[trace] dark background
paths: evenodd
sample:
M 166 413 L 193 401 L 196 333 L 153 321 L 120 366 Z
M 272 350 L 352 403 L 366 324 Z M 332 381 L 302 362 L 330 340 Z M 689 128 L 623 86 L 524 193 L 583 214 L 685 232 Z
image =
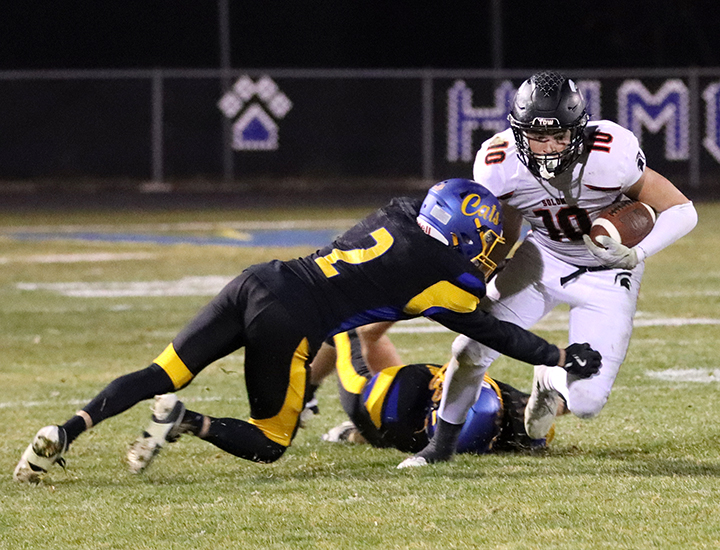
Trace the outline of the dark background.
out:
M 566 1 L 486 1 L 265 0 L 228 0 L 230 35 L 230 66 L 237 68 L 604 68 L 720 66 L 720 19 L 717 2 L 680 0 Z M 221 66 L 219 14 L 221 0 L 32 0 L 6 3 L 0 13 L 0 70 L 77 68 L 211 68 Z M 492 5 L 500 6 L 502 26 L 492 27 Z M 493 37 L 501 37 L 501 49 L 492 49 Z
M 448 79 L 462 69 L 516 69 L 526 75 L 537 69 L 624 69 L 720 67 L 720 16 L 716 1 L 656 0 L 565 1 L 485 0 L 401 1 L 383 0 L 30 0 L 6 3 L 0 10 L 0 71 L 21 71 L 5 80 L 0 108 L 1 165 L 4 179 L 32 183 L 28 186 L 0 183 L 0 208 L 35 207 L 52 199 L 54 206 L 76 202 L 75 192 L 97 208 L 100 196 L 111 207 L 141 199 L 125 192 L 151 177 L 151 82 L 147 79 L 85 77 L 26 72 L 59 69 L 228 69 L 232 79 L 245 70 L 300 69 L 448 69 Z M 303 81 L 287 77 L 278 81 L 293 99 L 321 94 L 320 112 L 296 107 L 283 125 L 283 151 L 234 153 L 234 175 L 247 192 L 238 195 L 236 185 L 221 200 L 227 207 L 267 191 L 275 202 L 279 193 L 322 193 L 325 201 L 327 189 L 342 189 L 342 201 L 350 200 L 347 189 L 365 193 L 396 193 L 391 185 L 406 186 L 407 175 L 420 170 L 421 129 L 416 116 L 420 88 L 396 90 L 411 84 L 369 79 L 361 83 L 328 79 L 308 92 Z M 214 76 L 201 80 L 164 79 L 164 179 L 178 191 L 181 182 L 209 182 L 216 197 L 218 183 L 230 183 L 223 175 L 223 136 L 216 130 L 224 122 L 214 103 L 226 86 Z M 702 196 L 720 195 L 714 171 L 718 164 L 703 152 L 701 170 L 712 185 L 703 182 Z M 671 163 L 669 176 L 682 186 L 689 174 L 686 163 Z M 448 175 L 467 172 L 469 163 L 446 166 L 436 160 L 436 170 Z M 293 131 L 313 131 L 315 140 L 293 139 Z M 272 178 L 249 179 L 267 167 L 274 169 Z M 344 137 L 324 145 L 317 136 L 332 137 L 339 133 Z M 385 110 L 366 106 L 361 99 L 389 107 Z M 393 162 L 392 166 L 372 166 L 372 159 Z M 491 97 L 477 97 L 478 104 L 491 104 Z M 325 117 L 324 112 L 343 113 L 342 117 Z M 397 95 L 408 99 L 398 108 Z M 312 152 L 302 151 L 305 143 L 312 144 Z M 358 128 L 349 132 L 340 125 Z

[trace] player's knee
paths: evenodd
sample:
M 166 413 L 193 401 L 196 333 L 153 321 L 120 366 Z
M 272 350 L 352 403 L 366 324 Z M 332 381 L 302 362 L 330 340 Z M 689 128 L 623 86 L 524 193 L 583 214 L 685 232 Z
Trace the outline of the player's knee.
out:
M 252 460 L 259 463 L 271 463 L 276 461 L 282 457 L 287 448 L 287 447 L 279 444 L 268 439 L 267 442 L 258 447 L 255 451 Z
M 475 367 L 480 366 L 486 355 L 487 348 L 481 344 L 463 335 L 459 335 L 454 341 L 452 345 L 452 349 L 453 357 L 457 360 L 459 367 Z
M 592 419 L 599 415 L 607 402 L 609 396 L 603 395 L 585 395 L 581 397 L 571 395 L 568 404 L 569 410 L 576 416 L 582 419 Z
M 371 343 L 376 341 L 384 336 L 392 325 L 394 322 L 378 322 L 358 327 L 356 331 L 362 343 Z

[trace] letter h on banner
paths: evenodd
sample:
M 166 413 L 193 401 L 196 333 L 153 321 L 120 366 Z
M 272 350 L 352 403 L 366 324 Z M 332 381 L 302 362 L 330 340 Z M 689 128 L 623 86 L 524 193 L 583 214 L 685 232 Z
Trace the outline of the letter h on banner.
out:
M 493 133 L 501 132 L 509 127 L 508 117 L 516 89 L 510 81 L 504 81 L 496 88 L 494 93 L 495 105 L 491 107 L 472 107 L 473 92 L 463 80 L 457 80 L 447 92 L 448 117 L 447 132 L 447 160 L 451 162 L 463 161 L 471 162 L 478 147 L 473 144 L 473 131 L 480 129 Z M 585 98 L 588 111 L 593 118 L 597 119 L 601 118 L 600 95 L 600 82 L 596 80 L 578 81 L 578 87 Z

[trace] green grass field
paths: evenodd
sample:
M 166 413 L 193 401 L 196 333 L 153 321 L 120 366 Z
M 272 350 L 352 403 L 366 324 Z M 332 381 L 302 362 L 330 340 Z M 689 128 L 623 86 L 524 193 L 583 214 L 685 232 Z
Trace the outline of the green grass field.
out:
M 358 219 L 365 211 L 225 211 L 25 214 L 4 216 L 0 224 L 0 544 L 1 549 L 336 549 L 446 549 L 450 548 L 557 549 L 720 548 L 720 439 L 718 387 L 720 383 L 720 204 L 701 204 L 699 227 L 679 243 L 649 259 L 633 339 L 609 403 L 600 417 L 587 423 L 568 416 L 558 419 L 556 439 L 547 452 L 537 455 L 457 456 L 453 462 L 411 471 L 395 469 L 405 455 L 397 451 L 323 443 L 319 436 L 344 419 L 332 378 L 320 390 L 321 415 L 300 432 L 283 459 L 269 466 L 245 462 L 188 436 L 165 450 L 144 475 L 131 476 L 123 463 L 126 448 L 149 418 L 148 401 L 84 434 L 67 453 L 67 470 L 56 467 L 42 486 L 22 486 L 11 481 L 12 469 L 37 430 L 44 425 L 63 422 L 114 377 L 147 366 L 213 293 L 218 280 L 228 280 L 250 264 L 273 258 L 290 258 L 310 252 L 310 248 L 247 248 L 51 240 L 17 240 L 8 234 L 37 226 L 56 231 L 60 226 L 120 232 L 142 230 L 194 235 L 227 234 L 234 221 L 319 219 Z M 180 396 L 195 409 L 214 415 L 247 417 L 241 352 L 208 367 Z M 448 332 L 417 333 L 397 331 L 390 334 L 406 361 L 446 362 L 453 335 Z M 529 391 L 532 368 L 503 358 L 490 371 L 497 378 Z M 536 328 L 539 334 L 558 343 L 565 343 L 564 312 L 558 311 Z M 168 295 L 192 277 L 196 291 Z M 207 226 L 154 225 L 207 222 Z

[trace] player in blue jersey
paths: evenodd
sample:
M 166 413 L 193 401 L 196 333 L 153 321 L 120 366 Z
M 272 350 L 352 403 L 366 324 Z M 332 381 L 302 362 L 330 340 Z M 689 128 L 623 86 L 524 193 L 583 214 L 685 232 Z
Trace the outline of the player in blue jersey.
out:
M 14 472 L 14 480 L 34 483 L 55 463 L 61 461 L 68 447 L 82 432 L 146 399 L 157 396 L 150 425 L 132 446 L 127 456 L 132 472 L 144 471 L 164 444 L 184 434 L 192 434 L 238 457 L 259 462 L 273 462 L 282 456 L 294 437 L 307 396 L 309 364 L 324 341 L 335 334 L 377 321 L 394 321 L 424 316 L 513 358 L 532 364 L 558 365 L 583 378 L 596 374 L 601 356 L 584 343 L 573 343 L 564 350 L 509 322 L 502 322 L 477 307 L 485 292 L 485 273 L 495 267 L 488 257 L 501 238 L 502 224 L 498 200 L 482 186 L 470 180 L 456 179 L 439 182 L 430 189 L 424 201 L 401 198 L 374 212 L 327 246 L 303 258 L 259 264 L 246 269 L 193 318 L 149 367 L 117 378 L 64 424 L 42 427 L 23 454 Z M 245 347 L 245 375 L 251 419 L 215 418 L 187 409 L 175 394 L 212 362 Z
M 368 369 L 361 350 L 360 341 L 355 330 L 336 335 L 333 339 L 340 403 L 350 420 L 335 427 L 323 436 L 323 440 L 333 442 L 369 443 L 380 448 L 395 448 L 404 452 L 415 453 L 424 448 L 434 433 L 445 370 L 441 365 L 423 363 L 391 366 L 373 375 Z M 529 395 L 486 375 L 479 395 L 469 412 L 458 439 L 457 452 L 480 454 L 508 451 L 537 450 L 546 446 L 546 438 L 531 440 L 524 428 L 524 411 Z M 547 439 L 552 439 L 552 432 Z

